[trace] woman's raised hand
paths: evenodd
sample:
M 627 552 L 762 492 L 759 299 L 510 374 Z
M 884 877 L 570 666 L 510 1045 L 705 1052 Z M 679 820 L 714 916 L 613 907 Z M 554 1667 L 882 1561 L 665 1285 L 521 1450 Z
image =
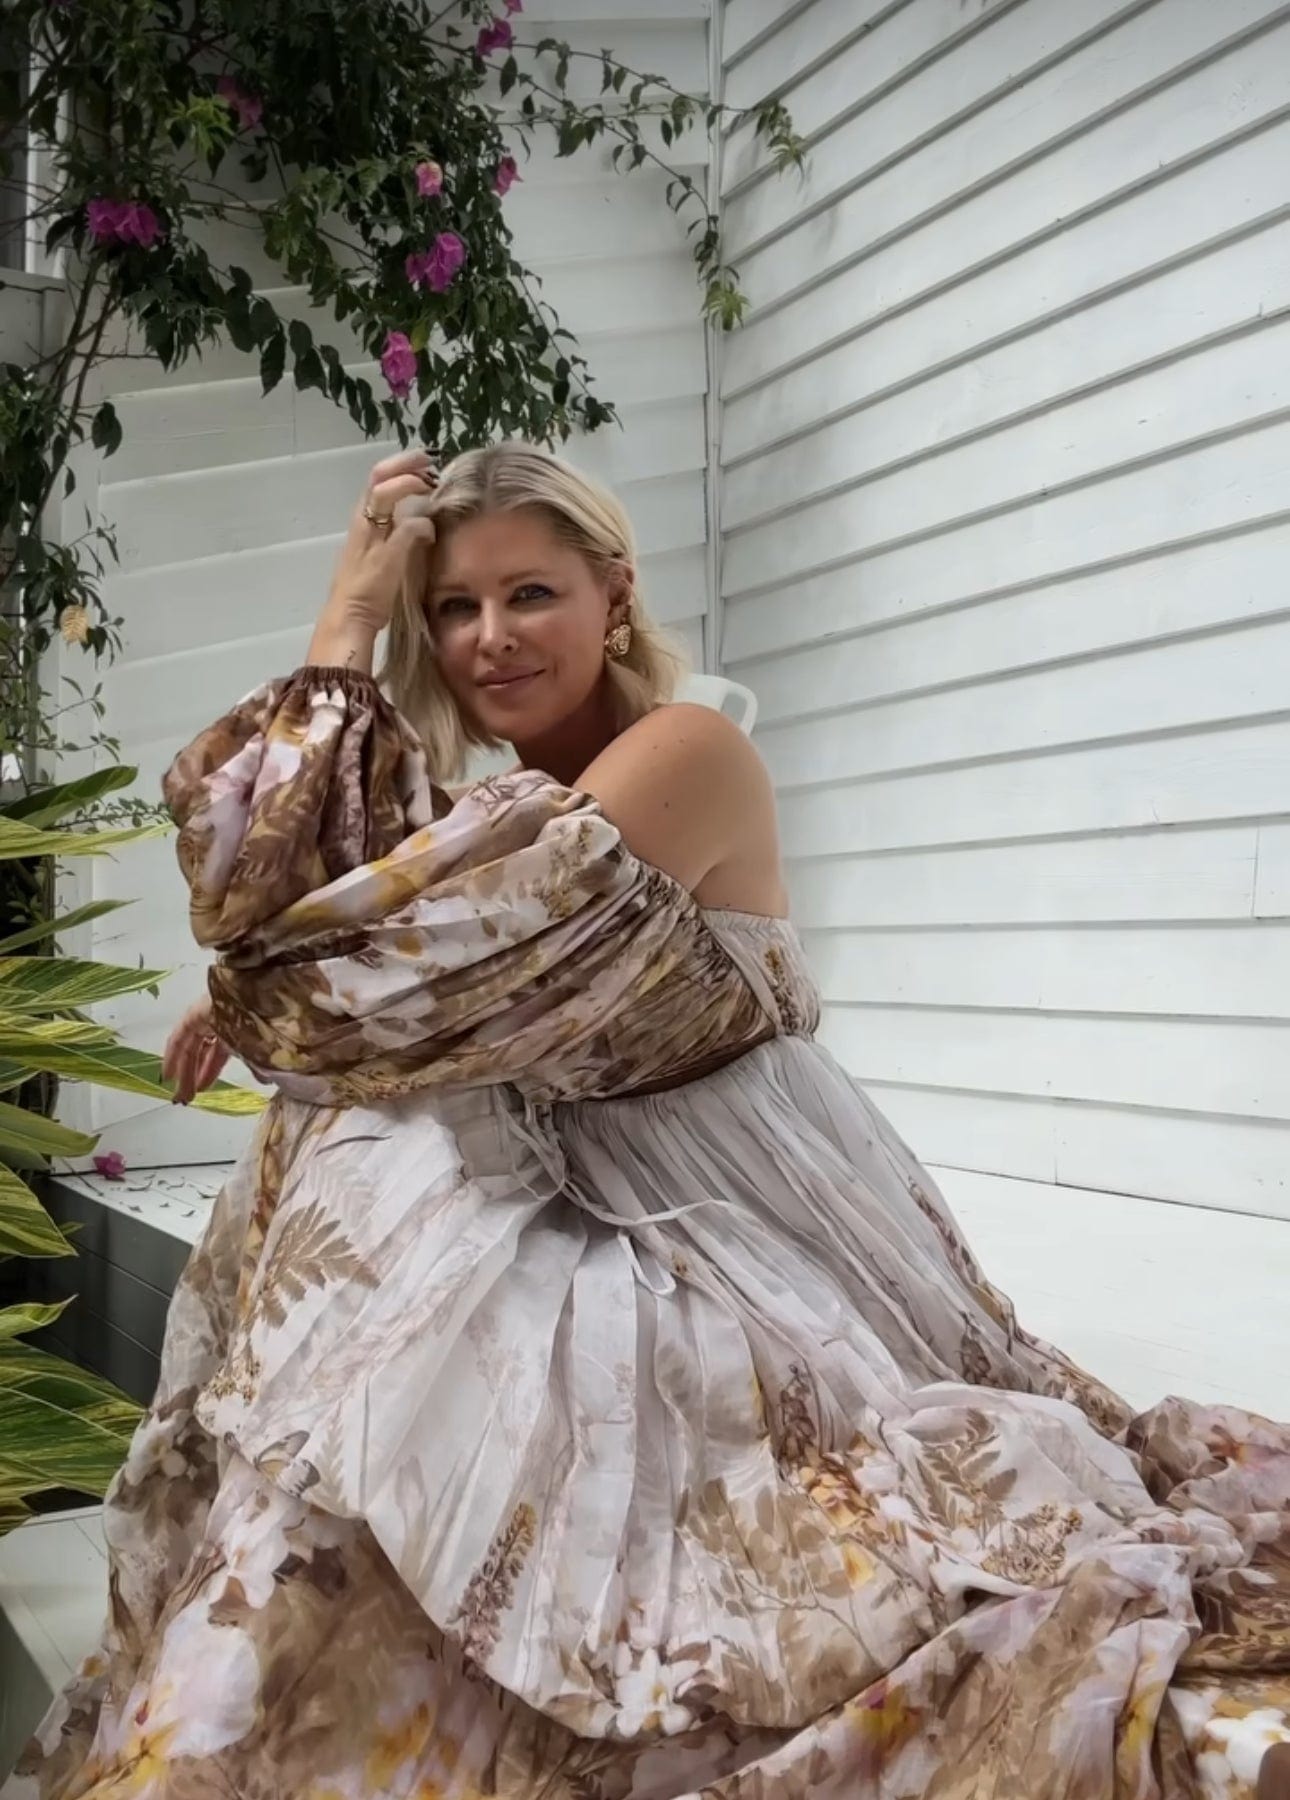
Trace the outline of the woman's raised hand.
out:
M 336 568 L 331 591 L 317 627 L 308 660 L 315 664 L 348 666 L 370 673 L 374 638 L 389 624 L 402 584 L 435 541 L 435 524 L 426 514 L 437 480 L 430 455 L 423 450 L 410 450 L 378 462 L 357 505 Z

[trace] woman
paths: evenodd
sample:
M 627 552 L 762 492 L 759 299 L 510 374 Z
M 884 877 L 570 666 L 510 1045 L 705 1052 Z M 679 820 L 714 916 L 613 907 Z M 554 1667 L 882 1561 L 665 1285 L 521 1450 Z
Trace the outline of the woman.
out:
M 1022 1328 L 978 1270 L 927 1175 L 812 1037 L 818 1001 L 785 912 L 770 784 L 751 745 L 718 714 L 667 704 L 672 667 L 637 598 L 629 526 L 612 499 L 541 451 L 505 446 L 460 457 L 438 481 L 419 453 L 382 463 L 356 518 L 304 669 L 259 689 L 181 753 L 166 779 L 198 939 L 217 950 L 209 1004 L 179 1029 L 168 1053 L 182 1098 L 213 1078 L 229 1045 L 279 1089 L 254 1147 L 232 1178 L 174 1300 L 160 1392 L 108 1503 L 113 1609 L 104 1648 L 57 1703 L 7 1795 L 344 1800 L 679 1800 L 1214 1797 L 1277 1792 L 1290 1706 L 1290 1435 L 1245 1413 L 1169 1401 L 1142 1418 Z M 468 747 L 511 743 L 520 767 L 450 797 L 431 782 L 457 770 Z M 374 642 L 390 624 L 389 704 L 371 678 Z

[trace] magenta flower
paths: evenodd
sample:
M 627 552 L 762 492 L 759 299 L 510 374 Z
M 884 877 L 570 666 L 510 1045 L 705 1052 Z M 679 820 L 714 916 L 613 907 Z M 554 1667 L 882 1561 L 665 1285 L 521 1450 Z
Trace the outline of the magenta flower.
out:
M 150 249 L 162 232 L 160 222 L 153 210 L 145 203 L 126 203 L 121 209 L 117 225 L 117 235 L 122 242 L 133 241 L 145 249 Z
M 505 0 L 505 8 L 507 13 L 512 15 L 517 14 L 522 11 L 522 0 Z
M 506 155 L 499 161 L 494 179 L 494 192 L 500 197 L 504 197 L 515 183 L 521 180 L 516 160 L 512 155 Z
M 409 338 L 403 332 L 389 331 L 380 359 L 380 367 L 392 392 L 398 399 L 406 399 L 410 393 L 417 370 L 417 359 Z
M 261 98 L 246 91 L 232 75 L 226 74 L 219 79 L 216 89 L 218 96 L 226 101 L 230 108 L 237 115 L 240 129 L 250 130 L 259 125 L 263 116 L 263 102 Z
M 86 212 L 90 234 L 96 243 L 103 246 L 133 242 L 149 250 L 163 233 L 161 223 L 153 209 L 145 203 L 95 198 L 87 203 Z
M 86 208 L 89 231 L 96 243 L 103 244 L 117 241 L 117 227 L 122 205 L 118 202 L 102 198 L 89 200 Z
M 418 194 L 424 198 L 436 197 L 442 190 L 444 177 L 442 167 L 435 161 L 423 161 L 416 166 L 415 173 Z
M 514 41 L 513 29 L 506 19 L 494 19 L 480 30 L 476 45 L 476 53 L 483 58 L 500 49 L 510 49 Z
M 412 286 L 427 285 L 433 292 L 443 292 L 450 285 L 466 259 L 466 245 L 456 232 L 447 231 L 437 235 L 429 251 L 409 255 L 404 263 L 407 277 Z
M 117 1150 L 97 1155 L 93 1159 L 93 1166 L 99 1174 L 112 1181 L 118 1181 L 124 1178 L 128 1165 L 122 1153 Z

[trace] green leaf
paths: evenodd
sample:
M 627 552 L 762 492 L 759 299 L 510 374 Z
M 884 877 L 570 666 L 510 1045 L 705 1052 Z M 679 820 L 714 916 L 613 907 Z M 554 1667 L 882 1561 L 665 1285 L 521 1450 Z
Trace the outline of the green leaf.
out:
M 164 977 L 163 972 L 59 957 L 0 957 L 0 992 L 5 1010 L 29 1013 L 53 1013 L 84 1008 L 115 997 L 155 988 Z
M 46 831 L 17 820 L 0 817 L 0 861 L 46 856 L 99 855 L 116 846 L 164 834 L 168 827 L 161 825 L 94 831 Z
M 137 1407 L 101 1378 L 19 1341 L 0 1342 L 0 1504 L 10 1505 L 28 1495 L 59 1488 L 92 1494 L 102 1494 L 120 1466 L 141 1413 Z
M 261 355 L 260 368 L 263 392 L 267 394 L 281 381 L 285 368 L 286 338 L 279 328 L 264 344 Z
M 31 793 L 4 805 L 0 812 L 6 817 L 23 819 L 29 824 L 44 827 L 106 795 L 129 787 L 137 777 L 137 768 L 112 765 L 68 783 L 36 789 Z
M 70 1303 L 70 1298 L 51 1303 L 22 1302 L 0 1309 L 0 1343 L 48 1327 L 58 1319 Z
M 119 448 L 123 437 L 123 431 L 113 404 L 109 401 L 104 401 L 95 414 L 92 424 L 91 439 L 94 446 L 110 457 Z
M 0 1102 L 0 1153 L 11 1151 L 39 1157 L 58 1155 L 67 1156 L 80 1156 L 90 1153 L 97 1141 L 95 1135 L 82 1133 L 7 1102 Z
M 72 1254 L 71 1248 L 62 1232 L 50 1217 L 31 1188 L 12 1170 L 0 1164 L 0 1254 L 43 1258 L 62 1257 Z
M 42 941 L 65 930 L 72 929 L 133 903 L 129 901 L 104 899 L 89 903 L 55 919 L 41 921 L 0 941 L 0 955 L 6 955 L 16 950 Z

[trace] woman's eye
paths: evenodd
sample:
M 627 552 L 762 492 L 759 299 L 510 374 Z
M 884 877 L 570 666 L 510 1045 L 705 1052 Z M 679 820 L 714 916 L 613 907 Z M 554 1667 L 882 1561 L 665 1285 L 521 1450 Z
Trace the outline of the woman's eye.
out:
M 467 617 L 474 611 L 474 603 L 468 596 L 453 596 L 440 601 L 437 608 L 437 616 L 441 619 Z
M 519 601 L 526 601 L 548 599 L 552 597 L 552 590 L 544 584 L 527 584 L 516 591 L 513 598 Z

